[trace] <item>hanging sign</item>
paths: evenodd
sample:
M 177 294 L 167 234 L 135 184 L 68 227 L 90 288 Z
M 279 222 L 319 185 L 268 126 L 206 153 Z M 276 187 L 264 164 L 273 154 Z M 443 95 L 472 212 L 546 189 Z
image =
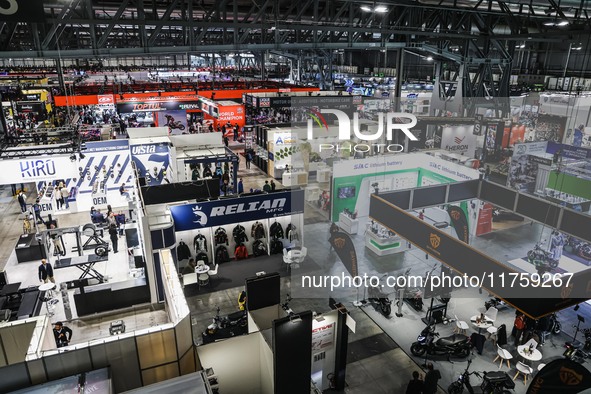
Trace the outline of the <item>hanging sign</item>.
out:
M 304 190 L 292 190 L 283 192 L 270 193 L 232 199 L 218 200 L 200 203 L 169 207 L 175 226 L 175 231 L 185 231 L 189 230 L 264 219 L 302 213 L 304 209 Z

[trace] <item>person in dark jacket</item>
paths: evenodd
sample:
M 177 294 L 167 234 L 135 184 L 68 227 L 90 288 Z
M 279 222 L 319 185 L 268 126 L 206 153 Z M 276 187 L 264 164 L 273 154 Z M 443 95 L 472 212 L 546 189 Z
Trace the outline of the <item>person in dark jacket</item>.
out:
M 56 322 L 53 331 L 56 344 L 58 348 L 60 347 L 67 346 L 71 340 L 72 336 L 72 331 L 69 327 L 64 326 L 62 322 Z
M 433 365 L 430 361 L 427 365 L 427 372 L 425 376 L 423 394 L 434 394 L 437 392 L 437 388 L 438 380 L 442 378 L 439 370 L 434 369 Z
M 112 224 L 109 227 L 109 233 L 113 248 L 114 253 L 118 253 L 118 235 L 117 226 Z
M 420 378 L 419 372 L 415 370 L 412 374 L 413 378 L 408 384 L 406 392 L 406 394 L 423 394 L 424 392 L 424 383 Z
M 52 265 L 45 260 L 47 259 L 41 259 L 41 264 L 38 268 L 38 272 L 39 280 L 42 282 L 46 283 L 49 281 L 55 283 Z

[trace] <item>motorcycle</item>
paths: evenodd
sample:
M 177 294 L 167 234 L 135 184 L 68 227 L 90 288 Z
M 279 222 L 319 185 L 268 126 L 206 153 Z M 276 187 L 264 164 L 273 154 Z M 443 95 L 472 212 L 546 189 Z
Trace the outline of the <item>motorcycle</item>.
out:
M 471 348 L 470 340 L 467 336 L 460 334 L 454 334 L 448 337 L 440 338 L 435 341 L 434 339 L 439 336 L 432 325 L 428 325 L 425 329 L 423 329 L 417 338 L 417 341 L 412 344 L 410 350 L 413 355 L 418 356 L 424 356 L 426 352 L 428 355 L 447 355 L 448 359 L 452 356 L 466 357 L 470 354 Z
M 180 122 L 182 121 L 175 121 L 173 116 L 169 115 L 166 115 L 167 122 L 167 126 L 172 130 L 177 129 L 181 130 L 181 131 L 185 129 L 185 126 Z
M 548 251 L 542 248 L 538 242 L 531 251 L 527 251 L 527 258 L 530 263 L 537 267 L 555 269 L 558 265 L 559 261 L 552 259 L 552 254 Z
M 494 297 L 484 303 L 485 309 L 486 310 L 490 309 L 488 308 L 494 307 L 498 310 L 508 307 L 508 306 L 505 302 L 505 301 L 497 297 Z
M 515 387 L 515 383 L 506 372 L 498 371 L 484 372 L 484 377 L 478 372 L 469 372 L 469 368 L 472 360 L 469 360 L 465 371 L 459 376 L 457 381 L 451 383 L 447 390 L 449 394 L 460 394 L 464 392 L 464 386 L 470 394 L 474 394 L 474 389 L 470 382 L 470 375 L 475 375 L 483 380 L 480 386 L 481 393 L 490 394 L 496 394 L 507 393 Z
M 581 331 L 584 333 L 585 340 L 584 347 L 583 347 L 585 351 L 587 351 L 591 350 L 591 329 L 588 328 Z
M 566 350 L 563 354 L 564 357 L 575 362 L 583 364 L 587 359 L 591 357 L 588 353 L 580 349 L 580 344 L 573 344 L 572 342 L 568 342 L 565 344 Z
M 555 335 L 559 334 L 561 331 L 561 324 L 557 319 L 557 317 L 555 313 L 554 313 L 550 315 L 549 329 L 548 331 Z
M 220 340 L 236 336 L 247 334 L 248 330 L 247 316 L 246 311 L 241 311 L 235 312 L 226 316 L 220 316 L 220 309 L 218 306 L 216 315 L 213 319 L 213 321 L 202 334 L 203 344 L 211 343 Z
M 391 312 L 391 301 L 387 294 L 383 293 L 379 287 L 370 286 L 368 290 L 368 301 L 372 304 L 374 308 L 380 312 L 386 317 L 390 316 Z

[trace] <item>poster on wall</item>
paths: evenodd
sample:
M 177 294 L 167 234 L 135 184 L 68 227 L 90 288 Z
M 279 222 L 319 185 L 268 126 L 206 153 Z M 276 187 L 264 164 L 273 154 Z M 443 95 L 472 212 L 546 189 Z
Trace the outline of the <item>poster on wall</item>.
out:
M 188 132 L 187 118 L 185 110 L 167 110 L 163 111 L 157 112 L 157 122 L 156 126 L 161 127 L 169 127 L 169 134 L 174 135 L 187 134 Z
M 472 157 L 474 157 L 477 138 L 473 133 L 474 125 L 455 125 L 453 126 L 444 126 L 441 130 L 441 148 L 457 154 Z
M 331 323 L 312 329 L 312 352 L 324 350 L 333 346 L 334 341 L 335 323 Z
M 233 126 L 237 124 L 239 127 L 243 127 L 245 124 L 245 113 L 243 105 L 230 105 L 232 106 L 224 105 L 220 105 L 219 110 L 219 115 L 218 120 L 221 124 L 225 124 L 229 122 Z
M 537 118 L 535 128 L 534 141 L 551 141 L 559 143 L 562 143 L 566 125 L 567 118 L 562 116 L 549 115 L 545 114 L 539 114 Z
M 132 161 L 134 162 L 139 177 L 144 177 L 146 181 L 146 185 L 159 185 L 163 183 L 169 183 L 173 172 L 170 163 L 170 158 L 169 143 L 154 143 L 131 145 L 130 148 Z

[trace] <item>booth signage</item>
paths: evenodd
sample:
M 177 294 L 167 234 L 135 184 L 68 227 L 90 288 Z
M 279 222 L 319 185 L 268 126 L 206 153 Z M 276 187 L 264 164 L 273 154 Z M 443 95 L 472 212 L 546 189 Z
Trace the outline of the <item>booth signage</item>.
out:
M 128 140 L 110 140 L 108 141 L 103 141 L 89 142 L 85 143 L 86 149 L 83 153 L 105 152 L 121 150 L 128 150 L 129 148 Z
M 97 101 L 99 105 L 113 105 L 114 103 L 114 99 L 113 95 L 97 95 Z
M 289 191 L 258 195 L 232 199 L 219 200 L 201 203 L 169 207 L 174 221 L 176 231 L 182 231 L 243 222 L 303 213 L 304 205 L 304 190 Z
M 171 110 L 178 110 L 195 109 L 199 108 L 199 101 L 176 101 L 173 100 L 169 101 L 136 102 L 128 103 L 117 103 L 117 111 L 120 113 L 149 112 L 153 112 Z
M 158 153 L 168 153 L 169 149 L 168 144 L 164 143 L 156 143 L 152 144 L 131 145 L 131 155 L 138 155 Z
M 17 102 L 16 105 L 16 109 L 18 113 L 33 113 L 37 114 L 41 113 L 43 109 L 43 104 L 40 102 L 36 101 L 34 102 Z
M 4 160 L 1 162 L 2 170 L 0 173 L 0 184 L 11 184 L 31 182 L 42 180 L 50 181 L 59 178 L 65 179 L 78 177 L 77 169 L 77 165 L 70 160 L 69 156 L 51 156 L 49 157 L 39 157 L 20 160 Z

